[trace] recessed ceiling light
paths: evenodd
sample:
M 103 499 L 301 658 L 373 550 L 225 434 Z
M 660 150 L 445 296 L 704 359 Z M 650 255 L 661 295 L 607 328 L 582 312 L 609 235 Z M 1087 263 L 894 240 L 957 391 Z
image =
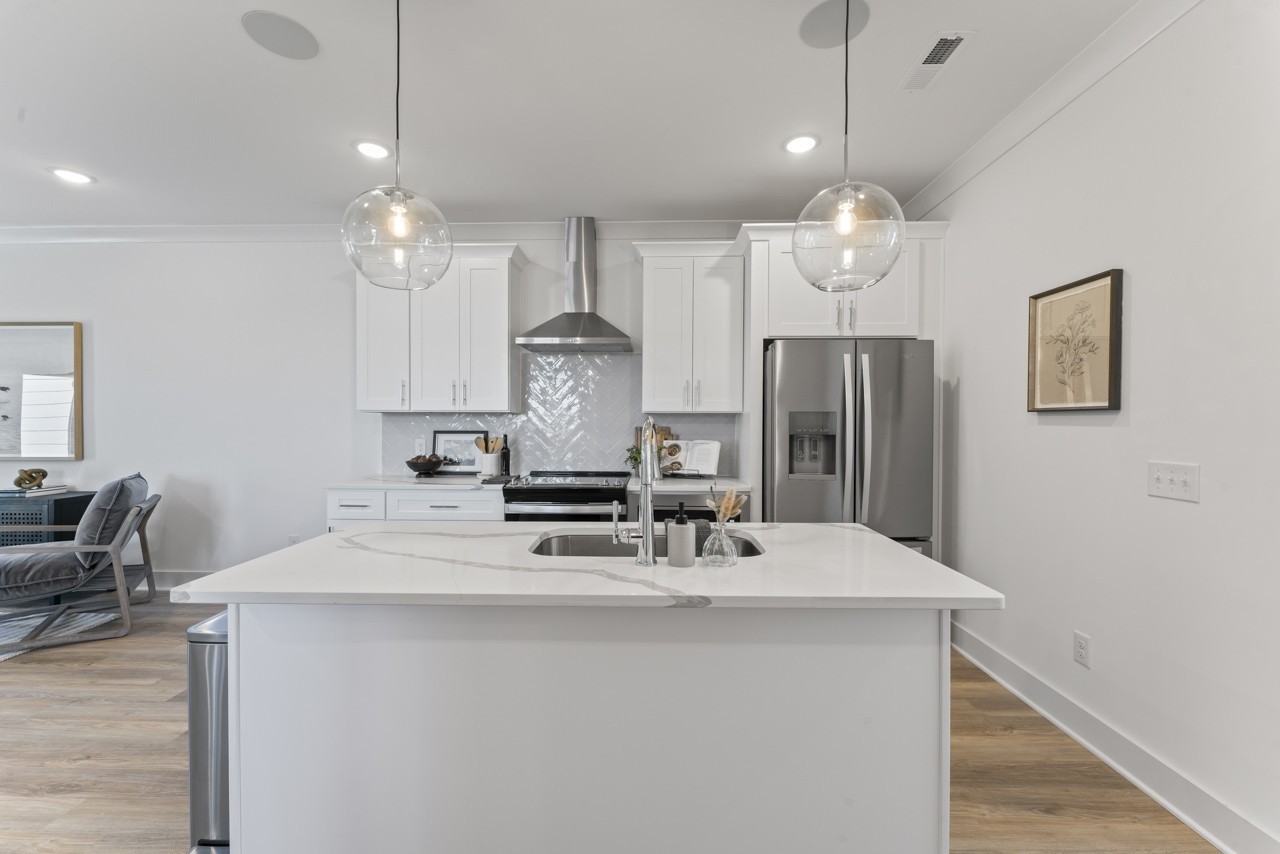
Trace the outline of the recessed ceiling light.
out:
M 381 159 L 385 158 L 390 154 L 389 149 L 379 143 L 368 141 L 356 141 L 354 146 L 358 152 L 367 157 L 375 159 Z
M 242 26 L 250 37 L 263 48 L 285 58 L 304 60 L 313 58 L 319 53 L 319 45 L 314 35 L 301 24 L 287 17 L 268 11 L 256 10 L 245 13 L 241 18 Z
M 55 167 L 50 167 L 48 171 L 65 181 L 76 184 L 84 184 L 93 183 L 97 180 L 89 175 L 65 168 Z
M 800 135 L 790 139 L 785 143 L 785 147 L 788 152 L 795 154 L 805 153 L 815 148 L 818 143 L 817 137 L 810 135 Z

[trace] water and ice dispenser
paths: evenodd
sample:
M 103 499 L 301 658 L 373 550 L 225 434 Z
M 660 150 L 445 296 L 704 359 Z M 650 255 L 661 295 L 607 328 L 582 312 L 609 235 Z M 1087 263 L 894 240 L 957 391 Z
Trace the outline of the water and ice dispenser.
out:
M 791 411 L 789 415 L 789 474 L 794 478 L 834 479 L 836 475 L 838 413 L 831 411 Z

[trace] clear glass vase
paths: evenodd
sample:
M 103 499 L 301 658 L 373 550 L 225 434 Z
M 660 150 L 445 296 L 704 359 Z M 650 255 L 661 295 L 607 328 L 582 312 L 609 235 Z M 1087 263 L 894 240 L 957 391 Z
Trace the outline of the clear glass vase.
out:
M 726 529 L 725 523 L 714 520 L 711 524 L 711 533 L 703 544 L 702 555 L 702 565 L 710 567 L 727 567 L 736 565 L 738 557 L 736 548 Z

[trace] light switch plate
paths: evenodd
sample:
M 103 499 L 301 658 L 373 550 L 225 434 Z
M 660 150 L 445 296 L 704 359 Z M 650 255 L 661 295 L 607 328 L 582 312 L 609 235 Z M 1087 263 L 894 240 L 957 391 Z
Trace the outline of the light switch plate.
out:
M 1198 503 L 1200 495 L 1200 464 L 1183 464 L 1149 461 L 1147 481 L 1148 495 Z
M 424 437 L 415 438 L 414 447 L 415 456 L 421 456 L 425 455 L 426 445 L 426 441 Z

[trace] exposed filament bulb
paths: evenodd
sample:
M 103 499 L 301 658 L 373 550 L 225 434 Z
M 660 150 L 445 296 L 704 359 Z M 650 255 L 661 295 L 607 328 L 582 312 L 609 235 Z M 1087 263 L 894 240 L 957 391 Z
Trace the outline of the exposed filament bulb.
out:
M 839 203 L 837 216 L 835 217 L 834 226 L 836 233 L 842 236 L 846 236 L 852 233 L 856 229 L 857 219 L 853 211 L 854 204 L 852 200 L 847 200 Z

